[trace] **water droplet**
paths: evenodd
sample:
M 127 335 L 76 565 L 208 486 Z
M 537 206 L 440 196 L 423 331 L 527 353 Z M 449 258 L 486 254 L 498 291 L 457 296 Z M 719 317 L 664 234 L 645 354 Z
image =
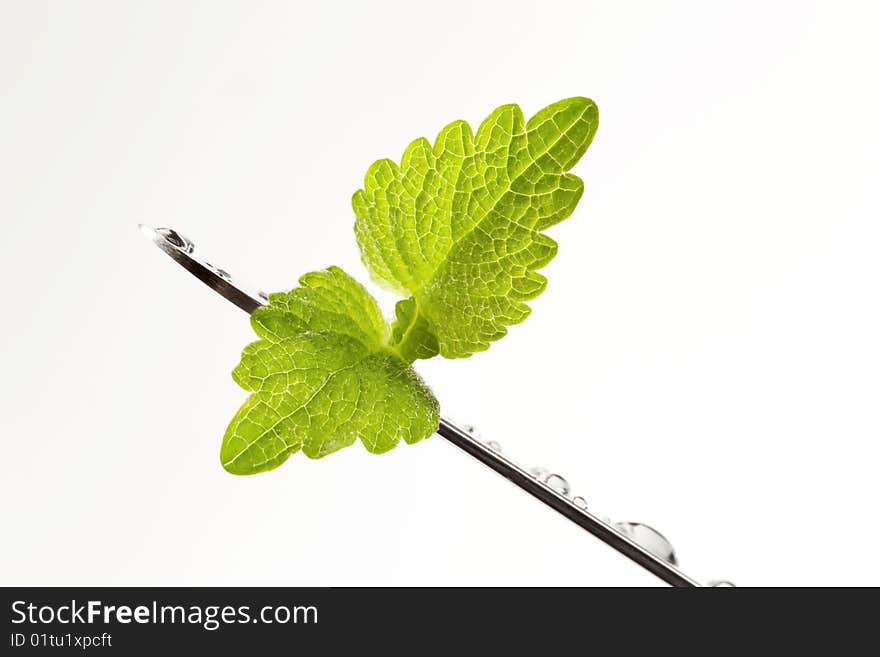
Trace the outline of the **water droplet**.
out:
M 734 583 L 728 580 L 712 580 L 707 583 L 707 586 L 712 587 L 737 587 Z
M 487 447 L 491 449 L 496 452 L 502 452 L 502 450 L 501 446 L 498 442 L 493 440 L 490 440 L 485 443 Z
M 477 427 L 471 424 L 463 424 L 462 429 L 472 437 L 479 440 L 481 436 L 481 434 L 477 428 Z
M 572 497 L 572 502 L 577 506 L 582 509 L 587 509 L 587 502 L 583 497 L 579 496 Z
M 218 276 L 222 279 L 228 281 L 233 280 L 230 274 L 224 270 L 208 262 L 203 263 Z
M 549 474 L 544 480 L 546 485 L 562 495 L 568 495 L 570 491 L 570 486 L 566 479 L 557 474 Z
M 543 482 L 546 481 L 547 477 L 551 474 L 547 469 L 540 467 L 533 467 L 529 469 L 529 473 L 535 478 Z
M 194 252 L 195 248 L 194 243 L 182 234 L 170 228 L 157 228 L 156 232 L 163 236 L 164 239 L 185 253 L 190 254 Z
M 614 527 L 642 547 L 659 558 L 673 565 L 677 565 L 677 559 L 671 544 L 665 537 L 656 530 L 651 527 L 641 523 L 625 522 L 616 522 Z

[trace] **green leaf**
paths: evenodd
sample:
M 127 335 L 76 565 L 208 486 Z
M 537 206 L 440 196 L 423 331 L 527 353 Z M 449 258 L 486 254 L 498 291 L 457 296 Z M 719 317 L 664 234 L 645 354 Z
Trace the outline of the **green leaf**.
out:
M 251 394 L 230 423 L 221 446 L 221 463 L 234 474 L 249 474 L 274 469 L 300 449 L 310 458 L 320 458 L 360 440 L 371 453 L 387 452 L 401 442 L 414 443 L 432 434 L 438 428 L 439 412 L 436 399 L 408 363 L 386 345 L 392 333 L 373 298 L 357 282 L 337 267 L 307 274 L 300 279 L 300 287 L 270 296 L 270 304 L 253 312 L 251 325 L 262 339 L 247 346 L 232 377 Z
M 598 110 L 592 101 L 580 97 L 563 100 L 541 110 L 526 123 L 518 105 L 505 105 L 493 111 L 474 135 L 466 121 L 454 121 L 440 132 L 433 146 L 425 138 L 416 139 L 406 150 L 399 165 L 388 159 L 376 161 L 365 175 L 364 188 L 355 192 L 352 202 L 356 217 L 355 230 L 362 257 L 375 282 L 410 298 L 397 308 L 397 318 L 391 346 L 406 359 L 430 357 L 438 352 L 447 358 L 467 357 L 506 335 L 507 326 L 523 321 L 531 311 L 525 302 L 542 293 L 547 280 L 536 272 L 556 255 L 557 244 L 541 232 L 569 216 L 583 193 L 582 180 L 566 172 L 583 156 L 598 127 Z

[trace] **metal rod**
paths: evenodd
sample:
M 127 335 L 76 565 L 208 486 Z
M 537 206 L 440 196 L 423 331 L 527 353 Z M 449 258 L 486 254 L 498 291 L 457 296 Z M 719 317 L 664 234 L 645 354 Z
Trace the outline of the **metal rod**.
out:
M 438 434 L 442 437 L 562 515 L 667 583 L 677 587 L 698 587 L 699 583 L 685 575 L 675 567 L 646 550 L 609 524 L 573 503 L 572 500 L 546 485 L 520 466 L 472 437 L 466 432 L 441 417 Z
M 437 433 L 446 440 L 593 535 L 610 547 L 672 586 L 681 587 L 700 587 L 700 583 L 687 576 L 671 564 L 651 553 L 607 522 L 575 504 L 568 498 L 545 484 L 519 465 L 476 439 L 466 431 L 441 417 Z M 164 252 L 208 286 L 249 314 L 267 302 L 265 295 L 258 291 L 250 291 L 234 281 L 229 274 L 195 255 L 193 243 L 174 230 L 165 228 L 154 229 L 141 225 L 141 231 Z

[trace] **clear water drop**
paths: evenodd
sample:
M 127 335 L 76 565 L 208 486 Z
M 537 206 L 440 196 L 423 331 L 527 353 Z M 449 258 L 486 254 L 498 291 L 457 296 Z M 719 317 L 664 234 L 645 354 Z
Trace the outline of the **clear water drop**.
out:
M 533 467 L 529 469 L 529 473 L 535 478 L 543 482 L 546 481 L 547 477 L 551 474 L 548 470 L 542 467 Z
M 572 502 L 577 506 L 582 509 L 587 509 L 587 502 L 583 497 L 579 496 L 572 497 Z
M 645 549 L 659 558 L 673 565 L 677 565 L 677 559 L 672 545 L 665 537 L 656 530 L 649 526 L 641 523 L 627 522 L 616 522 L 614 527 L 633 541 Z
M 487 447 L 496 452 L 502 452 L 501 444 L 494 440 L 490 440 L 485 443 Z
M 160 234 L 165 240 L 185 253 L 192 254 L 195 249 L 194 243 L 182 234 L 171 228 L 157 228 L 156 232 Z
M 712 580 L 707 583 L 707 587 L 715 587 L 719 588 L 732 587 L 737 587 L 734 583 L 728 580 Z
M 212 270 L 217 276 L 226 281 L 230 281 L 233 279 L 229 273 L 213 264 L 208 262 L 204 262 L 205 266 Z
M 475 425 L 469 424 L 463 424 L 462 427 L 463 430 L 472 437 L 478 440 L 481 438 L 481 433 Z
M 568 495 L 570 491 L 570 486 L 566 479 L 557 474 L 553 473 L 548 475 L 544 480 L 546 485 L 561 495 Z

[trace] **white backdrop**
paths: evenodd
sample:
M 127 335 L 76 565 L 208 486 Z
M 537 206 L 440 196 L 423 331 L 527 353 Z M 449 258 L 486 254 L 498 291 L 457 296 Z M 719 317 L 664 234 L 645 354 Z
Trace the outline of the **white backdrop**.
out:
M 468 360 L 419 363 L 447 415 L 475 423 L 518 459 L 562 472 L 594 508 L 615 518 L 650 522 L 674 541 L 685 571 L 699 579 L 730 578 L 741 584 L 877 584 L 880 353 L 878 182 L 880 142 L 874 2 L 454 2 L 416 3 L 4 2 L 0 9 L 0 272 L 3 282 L 0 584 L 360 585 L 395 584 L 653 585 L 656 580 L 437 438 L 377 458 L 356 446 L 317 462 L 297 455 L 273 473 L 237 479 L 221 470 L 217 452 L 226 424 L 245 396 L 228 375 L 252 334 L 244 314 L 209 291 L 142 239 L 135 224 L 171 225 L 190 235 L 219 265 L 267 290 L 290 288 L 302 272 L 336 263 L 366 282 L 353 237 L 350 198 L 373 159 L 399 156 L 409 141 L 463 117 L 475 125 L 498 104 L 518 101 L 527 115 L 564 96 L 590 95 L 601 109 L 597 140 L 574 172 L 585 180 L 586 193 L 573 217 L 550 231 L 561 247 L 530 319 L 485 353 Z

